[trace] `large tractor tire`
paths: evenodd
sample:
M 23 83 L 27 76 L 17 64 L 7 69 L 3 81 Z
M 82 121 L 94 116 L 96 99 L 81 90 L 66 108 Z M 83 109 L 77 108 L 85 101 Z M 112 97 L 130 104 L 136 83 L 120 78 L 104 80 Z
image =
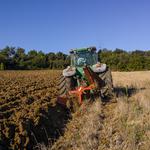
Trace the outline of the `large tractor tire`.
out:
M 99 77 L 104 81 L 104 85 L 101 90 L 101 95 L 104 99 L 105 97 L 109 98 L 113 96 L 113 83 L 112 78 L 111 71 L 109 67 L 108 66 L 105 72 L 99 74 Z
M 57 86 L 58 93 L 60 97 L 63 96 L 61 97 L 68 95 L 68 92 L 72 90 L 75 90 L 76 85 L 77 87 L 77 81 L 73 78 L 75 77 L 66 77 L 63 76 L 59 77 L 59 78 Z M 67 99 L 66 107 L 72 111 L 72 112 L 76 112 L 76 111 L 79 107 L 79 105 L 77 99 L 74 97 L 68 96 Z
M 69 91 L 75 89 L 75 82 L 73 77 L 65 77 L 62 75 L 61 75 L 58 80 L 57 87 L 57 89 L 60 97 L 61 96 L 68 94 Z

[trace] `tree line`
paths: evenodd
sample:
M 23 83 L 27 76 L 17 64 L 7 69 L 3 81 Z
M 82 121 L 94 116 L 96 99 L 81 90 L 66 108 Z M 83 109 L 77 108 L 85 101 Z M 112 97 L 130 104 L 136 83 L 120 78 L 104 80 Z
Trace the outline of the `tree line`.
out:
M 150 50 L 146 51 L 141 50 L 127 51 L 120 49 L 116 48 L 114 51 L 106 49 L 103 49 L 99 51 L 99 55 L 101 59 L 101 62 L 103 62 L 110 66 L 112 70 L 117 71 L 131 71 L 146 70 L 150 70 Z
M 8 46 L 3 49 L 0 50 L 0 61 L 1 71 L 2 69 L 13 70 L 11 69 L 18 70 L 26 70 L 43 69 L 62 69 L 68 65 L 69 64 L 69 60 L 66 54 L 65 54 L 61 52 L 55 53 L 51 52 L 46 54 L 41 51 L 33 50 L 31 50 L 27 53 L 25 53 L 25 49 L 21 48 L 9 47 Z
M 10 70 L 24 70 L 45 69 L 63 69 L 70 64 L 70 59 L 68 55 L 61 52 L 53 53 L 54 52 L 45 53 L 41 51 L 33 50 L 28 51 L 28 53 L 25 53 L 25 49 L 12 47 L 7 46 L 6 48 L 0 49 L 0 70 L 5 70 L 3 69 Z M 107 64 L 112 70 L 119 71 L 127 71 L 146 70 L 150 70 L 150 50 L 148 51 L 137 50 L 131 51 L 122 50 L 122 49 L 109 50 L 105 48 L 106 49 L 102 49 L 98 50 L 98 57 L 100 61 Z

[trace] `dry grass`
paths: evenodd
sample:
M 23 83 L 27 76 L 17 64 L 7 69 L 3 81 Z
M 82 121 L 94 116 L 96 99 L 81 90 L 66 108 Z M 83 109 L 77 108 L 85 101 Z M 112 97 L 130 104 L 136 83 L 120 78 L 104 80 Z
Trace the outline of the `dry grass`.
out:
M 116 96 L 117 103 L 112 103 L 110 102 L 105 105 L 101 105 L 99 100 L 92 104 L 86 105 L 83 110 L 82 107 L 77 113 L 73 115 L 73 118 L 68 125 L 64 136 L 61 136 L 59 140 L 53 145 L 52 149 L 60 149 L 64 150 L 68 149 L 83 150 L 97 150 L 95 149 L 102 150 L 150 150 L 150 71 L 145 72 L 113 72 L 113 78 Z
M 150 73 L 149 71 L 147 72 L 114 72 L 113 75 L 115 91 L 118 97 L 117 96 L 117 101 L 116 105 L 113 106 L 115 107 L 111 107 L 110 114 L 108 115 L 113 115 L 113 117 L 112 118 L 108 117 L 105 121 L 106 129 L 103 130 L 107 138 L 107 142 L 99 145 L 99 149 L 127 150 L 149 150 L 150 148 Z M 111 128 L 112 130 L 110 131 L 106 130 L 107 128 Z M 106 106 L 105 110 L 108 110 L 107 106 Z
M 112 73 L 113 79 L 114 87 L 122 86 L 123 87 L 127 87 L 125 86 L 131 87 L 133 86 L 137 88 L 137 89 L 144 88 L 150 88 L 150 71 L 138 71 L 134 72 L 114 72 Z
M 97 149 L 99 144 L 99 132 L 101 128 L 101 122 L 100 118 L 101 110 L 100 102 L 101 101 L 97 100 L 92 105 L 88 103 L 88 102 L 83 105 L 82 106 L 79 111 L 74 114 L 73 113 L 73 118 L 72 120 L 67 126 L 66 132 L 64 136 L 60 137 L 60 139 L 55 143 L 51 149 L 54 150 L 60 149 L 71 150 L 79 150 Z

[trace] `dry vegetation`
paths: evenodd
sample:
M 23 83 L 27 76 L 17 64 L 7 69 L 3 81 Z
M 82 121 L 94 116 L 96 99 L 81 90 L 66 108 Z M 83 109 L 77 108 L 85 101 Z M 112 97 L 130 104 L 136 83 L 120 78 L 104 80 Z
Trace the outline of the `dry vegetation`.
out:
M 99 137 L 99 132 L 101 128 L 100 116 L 99 116 L 101 113 L 100 101 L 95 101 L 95 102 L 91 104 L 88 102 L 87 102 L 81 106 L 80 110 L 73 114 L 73 119 L 67 126 L 66 132 L 63 137 L 62 135 L 59 139 L 52 147 L 51 149 L 53 150 L 62 149 L 66 150 L 71 149 L 76 149 L 74 150 L 81 149 L 97 149 L 99 144 L 98 135 Z M 91 106 L 92 104 L 92 108 Z
M 112 102 L 112 99 L 110 102 L 101 104 L 97 99 L 93 104 L 87 104 L 77 112 L 73 114 L 73 118 L 71 122 L 67 126 L 64 136 L 61 136 L 53 146 L 51 149 L 55 150 L 59 149 L 64 150 L 97 150 L 95 149 L 102 150 L 150 150 L 150 72 L 114 72 L 113 75 L 116 99 L 117 103 Z
M 129 73 L 115 73 L 113 74 L 114 78 L 114 84 L 118 93 L 120 93 L 117 99 L 118 102 L 113 112 L 114 116 L 114 126 L 111 127 L 118 130 L 118 131 L 116 135 L 118 136 L 119 140 L 117 144 L 113 143 L 112 145 L 114 149 L 118 149 L 137 150 L 149 150 L 150 148 L 150 72 L 133 72 Z M 126 91 L 124 95 L 123 94 L 122 88 L 119 87 L 125 87 Z
M 113 100 L 117 100 L 115 102 L 111 100 L 106 103 L 102 102 L 98 99 L 93 102 L 86 101 L 76 113 L 72 114 L 72 119 L 68 120 L 70 116 L 69 111 L 62 107 L 56 104 L 57 91 L 56 86 L 57 79 L 60 73 L 59 71 L 7 71 L 3 72 L 0 72 L 0 149 L 5 147 L 15 149 L 34 149 L 36 144 L 36 149 L 42 149 L 63 150 L 150 150 L 150 72 L 113 72 L 113 77 L 115 92 L 115 96 Z M 54 142 L 57 137 L 58 141 Z M 48 144 L 50 146 L 44 146 Z M 66 122 L 67 124 L 65 129 Z

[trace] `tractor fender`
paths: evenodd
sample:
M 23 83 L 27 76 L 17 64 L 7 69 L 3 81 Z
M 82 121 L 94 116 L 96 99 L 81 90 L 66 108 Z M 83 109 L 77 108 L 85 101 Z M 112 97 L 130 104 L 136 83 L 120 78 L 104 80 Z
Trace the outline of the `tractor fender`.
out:
M 63 76 L 65 77 L 69 77 L 75 75 L 76 71 L 77 70 L 73 67 L 69 66 L 67 68 L 63 70 Z
M 103 64 L 99 62 L 98 63 L 92 66 L 93 73 L 94 72 L 98 73 L 106 71 L 107 67 L 107 65 L 105 64 Z

